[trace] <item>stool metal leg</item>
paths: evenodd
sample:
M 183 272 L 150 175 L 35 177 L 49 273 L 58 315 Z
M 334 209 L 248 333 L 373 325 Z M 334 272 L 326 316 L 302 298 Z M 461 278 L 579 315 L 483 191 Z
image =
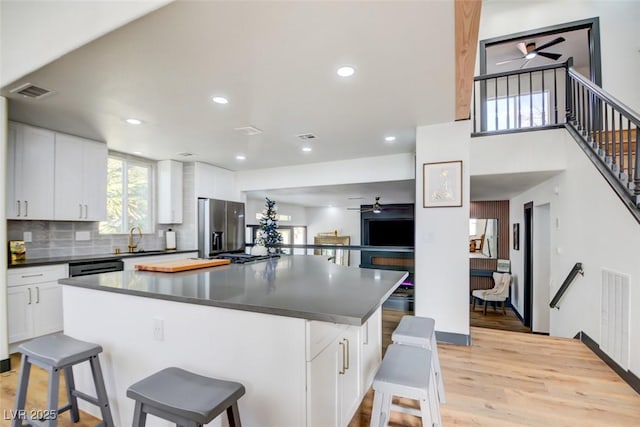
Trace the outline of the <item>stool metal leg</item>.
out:
M 114 424 L 111 413 L 101 368 L 98 356 L 96 355 L 91 357 L 89 361 L 91 366 L 92 373 L 96 390 L 97 398 L 100 408 L 103 421 L 106 427 L 115 427 Z
M 144 412 L 142 408 L 142 404 L 140 401 L 136 401 L 135 404 L 134 414 L 132 423 L 132 427 L 145 427 L 146 423 L 146 412 Z
M 67 392 L 67 396 L 68 402 L 70 406 L 70 414 L 71 420 L 76 424 L 79 420 L 79 411 L 78 407 L 77 398 L 73 393 L 75 390 L 75 383 L 73 373 L 72 366 L 68 366 L 64 368 L 65 380 Z
M 48 393 L 48 399 L 47 408 L 50 412 L 50 414 L 56 413 L 58 409 L 59 391 L 60 373 L 60 369 L 51 367 L 49 367 L 48 370 L 49 374 Z M 46 424 L 50 427 L 57 427 L 57 417 L 51 416 Z
M 240 418 L 237 402 L 235 402 L 230 406 L 226 409 L 229 425 L 231 427 L 241 427 L 241 423 Z
M 21 360 L 21 366 L 18 383 L 18 389 L 16 395 L 15 411 L 13 415 L 13 419 L 11 423 L 11 427 L 20 427 L 23 425 L 20 417 L 22 413 L 19 411 L 24 411 L 26 402 L 27 391 L 31 367 L 31 364 L 27 357 L 23 354 Z

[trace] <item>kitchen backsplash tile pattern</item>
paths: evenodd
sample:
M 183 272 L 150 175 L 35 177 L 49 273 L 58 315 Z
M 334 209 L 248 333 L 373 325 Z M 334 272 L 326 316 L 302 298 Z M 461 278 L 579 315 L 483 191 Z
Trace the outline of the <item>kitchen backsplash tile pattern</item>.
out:
M 7 220 L 7 240 L 23 240 L 25 232 L 32 232 L 32 241 L 26 243 L 27 253 L 27 258 L 31 259 L 64 256 L 112 254 L 118 247 L 122 253 L 128 251 L 128 235 L 120 235 L 99 234 L 99 222 L 46 221 L 28 220 L 30 221 Z M 182 250 L 197 249 L 196 234 L 196 202 L 193 198 L 194 190 L 194 163 L 185 163 L 183 169 L 184 198 L 183 203 L 184 212 L 183 217 L 183 224 L 169 225 L 156 225 L 156 233 L 143 235 L 141 242 L 138 246 L 148 251 L 152 250 L 165 249 L 165 236 L 158 237 L 158 230 L 166 231 L 170 228 L 176 232 L 177 238 L 177 249 Z M 89 240 L 76 240 L 76 232 L 89 232 L 90 236 Z

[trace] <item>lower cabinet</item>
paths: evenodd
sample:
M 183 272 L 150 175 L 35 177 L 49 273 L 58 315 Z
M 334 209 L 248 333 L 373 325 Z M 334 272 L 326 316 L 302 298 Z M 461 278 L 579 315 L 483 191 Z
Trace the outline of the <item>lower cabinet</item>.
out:
M 58 279 L 68 277 L 68 269 L 66 265 L 25 268 L 10 270 L 8 274 L 8 318 L 9 340 L 10 344 L 63 330 L 62 291 L 62 287 L 57 283 Z
M 346 427 L 353 417 L 372 382 L 381 360 L 381 311 L 379 308 L 362 327 L 329 324 L 320 321 L 322 328 L 311 328 L 308 334 L 310 344 L 307 365 L 307 427 Z

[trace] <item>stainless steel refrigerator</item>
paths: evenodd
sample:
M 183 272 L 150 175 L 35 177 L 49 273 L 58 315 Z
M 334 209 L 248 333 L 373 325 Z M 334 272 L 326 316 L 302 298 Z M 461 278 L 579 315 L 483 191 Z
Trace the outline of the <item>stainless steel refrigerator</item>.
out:
M 201 258 L 208 258 L 221 253 L 234 252 L 244 252 L 245 248 L 245 203 L 213 199 L 198 198 L 198 256 Z

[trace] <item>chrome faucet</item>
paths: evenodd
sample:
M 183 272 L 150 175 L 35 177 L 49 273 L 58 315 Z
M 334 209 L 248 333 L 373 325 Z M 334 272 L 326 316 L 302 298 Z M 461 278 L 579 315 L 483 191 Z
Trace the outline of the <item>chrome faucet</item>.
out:
M 141 228 L 137 226 L 134 226 L 130 228 L 129 233 L 128 245 L 129 253 L 133 253 L 134 251 L 138 246 L 142 238 L 142 233 Z M 138 234 L 138 238 L 137 243 L 136 241 L 134 245 L 134 233 L 137 228 Z

